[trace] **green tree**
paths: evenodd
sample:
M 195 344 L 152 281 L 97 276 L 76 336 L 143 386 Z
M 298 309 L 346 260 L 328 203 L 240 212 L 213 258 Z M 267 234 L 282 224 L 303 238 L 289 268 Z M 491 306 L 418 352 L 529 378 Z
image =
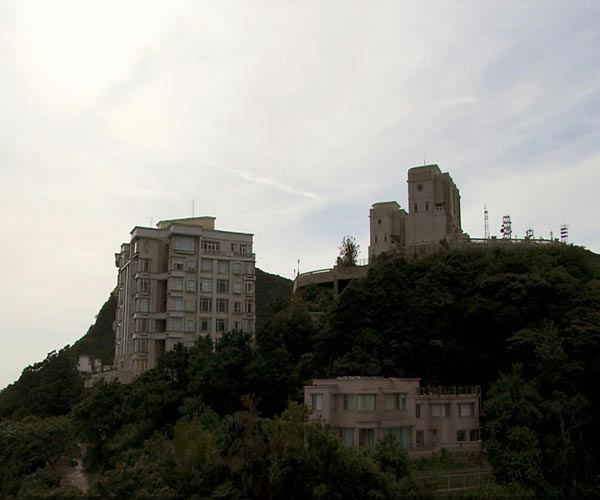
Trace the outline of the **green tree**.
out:
M 28 417 L 20 421 L 4 420 L 0 422 L 0 498 L 15 496 L 23 499 L 26 495 L 46 496 L 58 489 L 65 469 L 79 453 L 73 425 L 69 417 Z M 71 495 L 76 492 L 63 488 L 62 493 Z
M 360 251 L 360 247 L 353 236 L 348 235 L 343 237 L 341 244 L 339 248 L 339 255 L 336 262 L 338 266 L 355 266 L 358 261 L 358 256 Z

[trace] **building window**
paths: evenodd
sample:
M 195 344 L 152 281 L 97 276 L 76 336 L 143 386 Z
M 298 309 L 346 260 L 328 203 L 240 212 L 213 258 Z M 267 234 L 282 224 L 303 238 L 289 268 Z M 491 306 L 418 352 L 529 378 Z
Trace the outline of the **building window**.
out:
M 197 270 L 197 261 L 194 259 L 188 259 L 186 262 L 186 271 L 189 272 L 196 272 Z
M 211 259 L 203 259 L 205 258 L 201 259 L 201 272 L 206 273 L 212 273 L 213 271 L 213 262 L 215 262 Z
M 241 302 L 237 301 L 234 301 L 233 304 L 233 312 L 236 313 L 241 313 Z
M 241 294 L 242 292 L 242 287 L 241 283 L 235 282 L 233 284 L 233 293 L 236 294 Z
M 460 417 L 464 417 L 473 416 L 474 414 L 474 403 L 459 403 L 459 415 Z
M 138 266 L 138 272 L 148 273 L 152 271 L 150 271 L 151 265 L 151 260 L 146 258 L 141 258 L 143 259 L 139 259 Z
M 470 432 L 470 441 L 479 441 L 480 437 L 479 433 L 479 429 L 471 429 Z
M 401 426 L 397 427 L 388 428 L 384 429 L 384 435 L 393 435 L 395 438 L 399 446 L 406 449 L 412 448 L 412 432 L 411 427 L 407 426 Z
M 195 300 L 185 300 L 185 311 L 188 312 L 195 312 L 196 304 Z
M 362 411 L 370 411 L 375 410 L 375 394 L 357 394 L 357 410 Z
M 185 260 L 180 258 L 173 258 L 172 261 L 172 270 L 175 271 L 184 271 Z
M 245 293 L 248 294 L 253 294 L 254 292 L 254 283 L 252 282 L 245 282 Z
M 216 322 L 216 331 L 219 333 L 223 333 L 226 331 L 227 327 L 227 321 L 224 319 L 217 319 Z
M 431 416 L 434 417 L 448 417 L 449 413 L 449 405 L 447 404 L 431 404 Z
M 201 292 L 204 293 L 212 293 L 213 287 L 213 283 L 212 279 L 202 279 L 201 282 Z
M 254 311 L 254 303 L 250 301 L 245 301 L 245 313 L 248 314 L 252 314 Z
M 323 395 L 324 394 L 312 394 L 311 397 L 311 407 L 313 411 L 322 411 Z
M 240 253 L 245 254 L 250 254 L 252 250 L 251 244 L 247 244 L 241 243 L 240 246 Z
M 230 266 L 230 265 L 229 261 L 222 260 L 218 260 L 217 263 L 217 272 L 220 274 L 229 274 Z
M 375 429 L 359 429 L 359 446 L 370 449 L 374 448 L 375 442 Z
M 386 411 L 400 410 L 404 410 L 406 407 L 406 394 L 402 393 L 396 393 L 392 394 L 384 394 L 384 406 Z
M 186 291 L 189 292 L 195 293 L 196 291 L 196 281 L 192 279 L 188 279 L 187 281 L 186 279 Z
M 233 271 L 233 273 L 237 275 L 242 274 L 242 263 L 240 262 L 234 262 Z
M 466 441 L 466 431 L 464 430 L 458 430 L 457 433 L 457 441 Z
M 142 339 L 135 339 L 134 342 L 134 352 L 137 353 L 147 353 L 148 351 L 148 339 L 144 338 L 140 338 Z
M 170 299 L 169 297 L 170 305 L 169 310 L 172 311 L 183 311 L 184 309 L 184 302 L 183 298 L 179 297 L 171 297 Z
M 417 447 L 421 447 L 424 446 L 424 432 L 421 430 L 417 430 L 416 433 L 416 445 Z
M 344 395 L 343 396 L 343 406 L 344 410 L 349 411 L 354 411 L 355 409 L 356 396 L 353 394 L 346 394 Z
M 217 299 L 216 303 L 217 307 L 217 312 L 220 313 L 228 313 L 228 306 L 229 302 L 228 299 Z
M 254 263 L 250 262 L 246 262 L 248 263 L 245 263 L 245 274 L 248 275 L 254 275 L 255 272 L 254 267 Z
M 220 243 L 219 241 L 207 240 L 202 240 L 202 250 L 208 253 L 211 253 L 219 251 L 220 247 Z
M 133 365 L 134 363 L 134 370 L 141 371 L 145 371 L 147 368 L 147 360 L 145 359 L 141 359 L 137 360 L 134 360 Z
M 421 416 L 421 404 L 417 404 L 415 408 L 415 412 L 416 418 L 420 418 Z
M 354 428 L 339 428 L 339 436 L 340 438 L 346 446 L 354 446 Z
M 414 211 L 415 213 L 418 212 L 418 205 L 416 201 L 414 204 Z
M 229 291 L 229 280 L 222 279 L 218 279 L 217 282 L 217 293 L 228 293 Z
M 181 332 L 183 328 L 183 319 L 181 318 L 168 318 L 167 321 L 167 330 L 171 332 Z
M 140 279 L 139 282 L 139 291 L 142 293 L 150 293 L 150 280 L 146 278 L 144 279 Z
M 141 318 L 135 320 L 135 331 L 139 333 L 148 333 L 148 325 L 149 323 L 147 318 Z
M 425 203 L 425 210 L 428 211 L 429 209 L 429 203 L 427 200 Z
M 201 332 L 208 332 L 209 330 L 209 320 L 205 319 L 201 319 L 199 322 Z
M 195 331 L 195 321 L 192 319 L 186 319 L 185 322 L 185 332 L 192 333 Z
M 138 299 L 136 305 L 137 305 L 136 310 L 137 312 L 142 313 L 148 313 L 149 311 L 149 300 L 147 299 Z
M 253 333 L 254 331 L 254 321 L 252 320 L 243 319 L 243 331 L 247 333 Z
M 212 299 L 208 298 L 201 298 L 200 301 L 200 311 L 203 312 L 211 312 L 212 310 Z
M 171 290 L 179 291 L 183 291 L 184 282 L 183 278 L 177 277 L 170 277 L 168 280 L 168 289 Z
M 194 239 L 196 238 L 189 236 L 175 236 L 175 250 L 181 251 L 192 252 L 195 250 Z

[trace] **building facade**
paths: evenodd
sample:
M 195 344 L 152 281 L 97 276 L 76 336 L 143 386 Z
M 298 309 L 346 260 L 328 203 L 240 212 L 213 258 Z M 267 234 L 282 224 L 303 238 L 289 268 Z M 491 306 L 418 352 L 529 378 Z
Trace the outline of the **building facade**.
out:
M 338 295 L 352 279 L 365 276 L 369 267 L 380 254 L 389 253 L 416 256 L 427 255 L 440 250 L 442 244 L 455 247 L 468 243 L 470 237 L 462 232 L 461 221 L 460 192 L 449 174 L 441 171 L 438 165 L 425 165 L 408 169 L 408 211 L 404 209 L 395 201 L 380 202 L 373 204 L 369 212 L 370 228 L 370 239 L 367 265 L 342 268 L 337 267 L 298 274 L 294 282 L 294 292 L 310 285 L 317 285 L 330 289 L 334 295 Z
M 436 453 L 444 449 L 454 452 L 480 453 L 481 449 L 479 417 L 480 407 L 480 389 L 476 387 L 448 388 L 421 388 L 419 378 L 342 377 L 314 380 L 312 384 L 304 387 L 304 402 L 311 410 L 311 418 L 326 422 L 347 445 L 371 448 L 388 434 L 395 435 L 400 445 L 413 455 Z
M 408 213 L 396 201 L 375 203 L 370 210 L 370 234 L 369 261 L 372 262 L 379 254 L 391 252 L 414 255 L 422 255 L 438 251 L 442 240 L 449 245 L 459 245 L 468 240 L 468 236 L 462 232 L 461 221 L 460 192 L 448 173 L 441 171 L 438 165 L 425 165 L 408 169 Z
M 215 338 L 230 330 L 242 330 L 253 334 L 255 326 L 255 258 L 252 234 L 216 230 L 214 216 L 160 221 L 156 228 L 136 227 L 132 230 L 130 242 L 122 245 L 119 253 L 115 254 L 115 262 L 118 269 L 117 293 L 118 297 L 117 315 L 113 326 L 115 331 L 115 369 L 120 372 L 134 374 L 153 368 L 162 354 L 172 349 L 178 342 L 190 347 L 200 335 Z

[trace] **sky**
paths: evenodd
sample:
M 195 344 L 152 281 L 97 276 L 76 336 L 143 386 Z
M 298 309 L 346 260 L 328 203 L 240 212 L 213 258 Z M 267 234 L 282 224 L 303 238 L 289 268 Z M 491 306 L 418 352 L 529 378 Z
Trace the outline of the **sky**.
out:
M 0 389 L 16 379 L 24 367 L 84 335 L 116 283 L 114 255 L 135 225 L 147 226 L 160 220 L 193 215 L 215 215 L 217 228 L 254 233 L 258 268 L 292 278 L 300 258 L 300 272 L 333 266 L 343 235 L 354 235 L 367 257 L 369 207 L 377 201 L 394 200 L 407 207 L 407 168 L 433 162 L 450 173 L 461 192 L 463 230 L 475 238 L 484 236 L 483 207 L 488 207 L 492 234 L 499 234 L 503 214 L 510 214 L 518 238 L 532 227 L 536 236 L 558 235 L 560 224 L 569 224 L 569 241 L 600 253 L 600 229 L 597 204 L 600 174 L 600 1 L 493 1 L 253 1 L 236 2 L 0 2 L 0 337 Z

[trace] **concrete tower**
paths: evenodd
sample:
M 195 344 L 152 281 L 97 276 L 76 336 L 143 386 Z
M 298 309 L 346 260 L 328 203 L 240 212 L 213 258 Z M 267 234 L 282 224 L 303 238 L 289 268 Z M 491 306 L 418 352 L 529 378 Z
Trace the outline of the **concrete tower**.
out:
M 406 240 L 409 253 L 415 251 L 418 247 L 426 252 L 425 248 L 431 245 L 437 246 L 441 240 L 453 241 L 462 237 L 460 206 L 460 195 L 457 187 L 448 173 L 442 173 L 437 165 L 427 165 L 411 168 L 408 173 L 409 214 L 407 220 L 407 229 Z M 416 253 L 424 253 L 420 251 Z
M 372 263 L 377 255 L 388 252 L 404 253 L 406 245 L 406 222 L 407 212 L 395 201 L 375 203 L 370 210 L 370 232 L 369 263 Z

